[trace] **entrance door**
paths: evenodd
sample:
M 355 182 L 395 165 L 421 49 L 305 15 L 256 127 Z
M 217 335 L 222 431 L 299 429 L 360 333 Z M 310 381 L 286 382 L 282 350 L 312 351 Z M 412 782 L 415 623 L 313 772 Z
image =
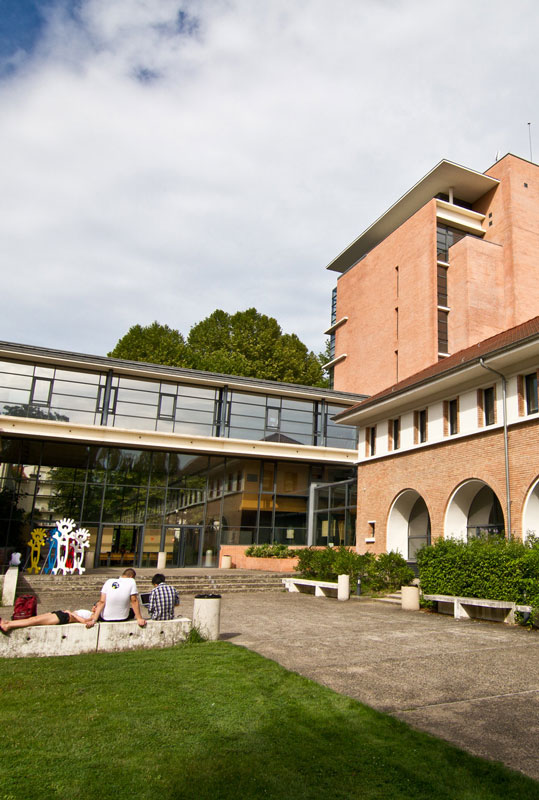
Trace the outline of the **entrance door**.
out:
M 199 565 L 201 556 L 202 535 L 203 531 L 202 526 L 176 526 L 172 529 L 174 534 L 172 556 L 172 566 L 177 567 L 195 567 Z
M 111 523 L 102 525 L 100 533 L 100 555 L 99 562 L 101 566 L 116 566 L 120 567 L 139 566 L 143 534 L 143 526 Z

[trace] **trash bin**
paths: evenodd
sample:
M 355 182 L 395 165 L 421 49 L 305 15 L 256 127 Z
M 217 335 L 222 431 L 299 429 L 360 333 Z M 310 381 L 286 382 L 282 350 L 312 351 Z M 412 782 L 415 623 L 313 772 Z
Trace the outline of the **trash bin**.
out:
M 219 636 L 220 624 L 220 616 L 221 594 L 199 594 L 195 596 L 193 610 L 193 627 L 197 628 L 202 636 L 211 641 L 217 640 Z

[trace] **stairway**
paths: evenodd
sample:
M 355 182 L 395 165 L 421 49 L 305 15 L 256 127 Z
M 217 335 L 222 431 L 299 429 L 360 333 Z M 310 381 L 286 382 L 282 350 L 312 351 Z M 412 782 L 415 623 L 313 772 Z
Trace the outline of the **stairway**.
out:
M 107 577 L 114 577 L 114 574 L 91 574 L 58 576 L 46 575 L 29 575 L 24 573 L 19 575 L 17 587 L 17 596 L 27 594 L 36 595 L 40 607 L 39 611 L 67 608 L 73 609 L 91 606 L 99 597 L 101 588 Z M 224 573 L 216 570 L 211 574 L 184 575 L 176 574 L 167 577 L 167 582 L 176 588 L 181 595 L 194 595 L 204 593 L 216 593 L 220 594 L 244 592 L 279 591 L 283 589 L 282 578 L 286 576 L 280 573 L 236 571 Z M 138 573 L 136 580 L 139 592 L 148 592 L 152 590 L 151 575 L 142 575 Z
M 396 592 L 386 595 L 382 597 L 373 597 L 372 599 L 377 602 L 381 602 L 401 606 L 402 604 L 402 594 L 400 590 L 396 591 Z

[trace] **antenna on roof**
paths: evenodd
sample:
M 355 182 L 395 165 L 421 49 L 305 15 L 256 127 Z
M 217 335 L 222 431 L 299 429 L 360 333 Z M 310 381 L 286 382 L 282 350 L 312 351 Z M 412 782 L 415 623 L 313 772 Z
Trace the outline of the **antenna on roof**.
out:
M 497 150 L 496 152 L 495 159 L 496 163 L 499 159 L 500 157 L 500 150 Z
M 531 122 L 528 122 L 529 139 L 530 155 L 530 161 L 533 162 L 532 149 L 531 129 Z

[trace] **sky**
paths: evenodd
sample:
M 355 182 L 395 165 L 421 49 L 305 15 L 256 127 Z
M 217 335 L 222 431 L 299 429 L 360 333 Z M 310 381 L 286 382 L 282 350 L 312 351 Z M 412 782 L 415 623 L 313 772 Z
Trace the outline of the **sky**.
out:
M 276 318 L 285 333 L 296 333 L 315 353 L 323 349 L 330 320 L 331 291 L 338 276 L 324 267 L 443 157 L 482 172 L 507 151 L 528 159 L 539 160 L 539 70 L 537 66 L 538 0 L 452 0 L 449 5 L 426 0 L 145 0 L 0 0 L 0 261 L 2 270 L 0 340 L 105 355 L 133 325 L 160 322 L 188 334 L 190 327 L 219 308 L 231 313 L 251 307 Z

